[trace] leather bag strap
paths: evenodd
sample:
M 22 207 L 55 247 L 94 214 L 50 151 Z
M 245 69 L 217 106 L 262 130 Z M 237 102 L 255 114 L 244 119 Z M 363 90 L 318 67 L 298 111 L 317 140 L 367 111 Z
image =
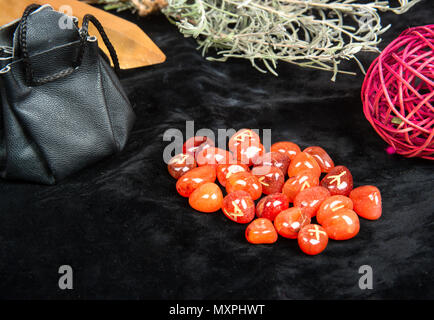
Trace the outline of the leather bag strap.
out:
M 83 58 L 86 42 L 89 35 L 88 30 L 90 21 L 96 27 L 102 39 L 110 54 L 114 67 L 116 73 L 119 74 L 120 68 L 117 54 L 104 29 L 100 22 L 92 15 L 86 14 L 83 19 L 82 27 L 80 31 L 80 40 L 81 42 L 80 49 L 76 63 L 75 62 L 76 68 L 80 66 Z M 34 74 L 32 67 L 30 56 L 27 44 L 27 21 L 30 14 L 41 7 L 39 4 L 31 4 L 25 10 L 20 21 L 18 33 L 18 44 L 20 49 L 20 53 L 24 67 L 25 77 L 26 82 L 30 85 L 33 84 Z
M 82 27 L 81 31 L 82 37 L 82 41 L 85 41 L 88 35 L 89 22 L 92 22 L 97 29 L 102 39 L 110 54 L 114 67 L 116 73 L 119 74 L 120 68 L 117 54 L 106 33 L 103 27 L 96 17 L 90 14 L 86 14 L 83 19 Z M 82 52 L 80 56 L 81 60 L 82 56 L 84 45 L 82 45 Z
M 27 39 L 26 41 L 27 33 L 27 24 L 28 16 L 34 11 L 40 8 L 42 6 L 35 4 L 30 4 L 25 10 L 20 21 L 18 37 L 19 37 L 19 45 L 25 70 L 25 77 L 27 84 L 32 82 L 33 75 L 29 53 L 27 47 Z

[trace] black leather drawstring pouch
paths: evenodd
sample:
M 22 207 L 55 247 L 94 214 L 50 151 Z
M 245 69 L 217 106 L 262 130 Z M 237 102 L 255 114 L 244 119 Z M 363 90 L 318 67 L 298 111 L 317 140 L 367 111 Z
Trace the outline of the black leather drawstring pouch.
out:
M 31 5 L 25 11 L 21 19 L 0 28 L 0 170 L 3 178 L 51 184 L 91 164 L 123 149 L 126 143 L 135 118 L 132 108 L 115 72 L 111 68 L 108 59 L 98 47 L 97 38 L 88 34 L 88 23 L 94 23 L 110 53 L 115 70 L 119 71 L 119 63 L 114 49 L 97 19 L 89 14 L 84 17 L 81 30 L 75 20 L 70 24 L 61 23 L 70 18 L 48 6 Z

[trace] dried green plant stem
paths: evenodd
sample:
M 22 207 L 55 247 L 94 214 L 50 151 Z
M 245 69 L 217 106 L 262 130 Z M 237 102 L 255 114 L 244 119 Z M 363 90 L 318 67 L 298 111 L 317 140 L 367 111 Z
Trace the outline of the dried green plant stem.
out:
M 359 51 L 378 51 L 378 45 L 381 40 L 379 36 L 389 28 L 381 26 L 379 11 L 389 11 L 400 14 L 405 12 L 420 0 L 399 0 L 399 7 L 391 8 L 388 1 L 371 1 L 360 3 L 355 0 L 168 0 L 168 6 L 162 11 L 179 29 L 186 37 L 195 37 L 204 56 L 212 46 L 217 50 L 217 57 L 208 57 L 209 60 L 225 61 L 229 58 L 239 58 L 248 59 L 255 68 L 262 72 L 270 72 L 277 75 L 276 68 L 279 61 L 291 63 L 304 67 L 314 68 L 333 72 L 333 82 L 338 73 L 354 74 L 337 68 L 342 60 L 355 60 L 363 71 L 363 67 L 356 57 Z M 262 66 L 257 65 L 260 60 Z

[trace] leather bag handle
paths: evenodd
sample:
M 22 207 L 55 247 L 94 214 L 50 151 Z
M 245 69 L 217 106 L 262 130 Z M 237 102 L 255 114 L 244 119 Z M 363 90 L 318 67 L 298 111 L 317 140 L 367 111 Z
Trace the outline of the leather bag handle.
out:
M 80 66 L 83 58 L 86 41 L 89 34 L 88 32 L 89 22 L 92 22 L 97 29 L 102 39 L 110 54 L 114 67 L 116 73 L 119 74 L 120 68 L 117 54 L 106 33 L 100 22 L 92 15 L 86 14 L 83 19 L 82 27 L 80 30 L 80 35 L 81 43 L 79 55 L 77 59 L 76 66 Z M 25 71 L 25 79 L 28 84 L 33 84 L 33 71 L 29 52 L 27 46 L 27 21 L 30 14 L 41 7 L 41 5 L 35 4 L 30 4 L 25 10 L 20 21 L 18 33 L 19 40 L 18 40 L 21 53 L 21 56 Z

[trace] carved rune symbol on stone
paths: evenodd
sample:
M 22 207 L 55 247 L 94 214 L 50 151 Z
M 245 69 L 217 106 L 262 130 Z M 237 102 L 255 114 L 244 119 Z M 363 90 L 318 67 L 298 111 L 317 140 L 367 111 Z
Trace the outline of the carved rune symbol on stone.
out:
M 305 183 L 304 181 L 300 190 L 301 191 L 302 191 L 307 188 L 310 188 L 311 187 L 308 181 L 305 181 Z
M 258 179 L 260 183 L 268 187 L 270 185 L 268 184 L 265 182 L 264 183 L 264 179 L 267 177 L 263 176 Z
M 315 233 L 315 237 L 318 242 L 319 240 L 320 233 L 321 234 L 327 235 L 326 234 L 324 231 L 319 230 L 318 226 L 316 225 L 313 227 L 316 229 L 308 229 L 309 232 L 312 237 Z
M 330 184 L 334 183 L 335 181 L 337 186 L 339 186 L 341 183 L 341 179 L 343 175 L 345 175 L 346 172 L 344 171 L 342 172 L 338 175 L 333 175 L 328 177 L 328 179 L 332 179 L 332 181 L 330 181 Z
M 229 212 L 225 209 L 226 214 L 227 214 L 231 217 L 236 221 L 237 219 L 237 217 L 241 217 L 243 216 L 243 212 L 242 211 L 239 207 L 235 201 L 232 201 L 232 204 L 234 208 L 234 212 Z
M 234 140 L 238 142 L 242 142 L 245 141 L 246 137 L 252 138 L 253 136 L 251 131 L 242 131 L 244 132 L 240 133 L 234 137 Z
M 175 163 L 180 164 L 185 163 L 186 160 L 188 156 L 186 154 L 182 154 L 172 159 L 171 163 L 173 164 Z

